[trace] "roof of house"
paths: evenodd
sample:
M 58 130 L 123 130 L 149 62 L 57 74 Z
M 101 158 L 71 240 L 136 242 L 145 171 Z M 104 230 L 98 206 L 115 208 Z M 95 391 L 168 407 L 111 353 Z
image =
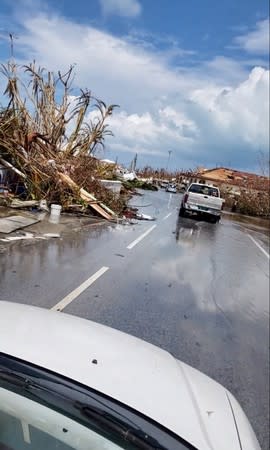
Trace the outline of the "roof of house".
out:
M 269 190 L 270 186 L 270 178 L 252 173 L 235 170 L 222 167 L 214 168 L 215 169 L 206 170 L 202 173 L 200 173 L 200 178 L 218 182 L 224 182 L 227 184 L 259 190 Z

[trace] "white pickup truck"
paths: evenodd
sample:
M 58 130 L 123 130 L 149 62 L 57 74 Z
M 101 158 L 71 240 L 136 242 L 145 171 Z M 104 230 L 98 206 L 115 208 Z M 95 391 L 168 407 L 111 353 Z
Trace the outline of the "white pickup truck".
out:
M 213 186 L 208 185 L 199 183 L 192 183 L 187 189 L 183 196 L 180 208 L 179 215 L 184 216 L 186 212 L 200 214 L 204 214 L 210 217 L 211 221 L 215 223 L 220 220 L 221 212 L 223 206 L 224 200 L 220 196 L 220 192 L 218 188 Z

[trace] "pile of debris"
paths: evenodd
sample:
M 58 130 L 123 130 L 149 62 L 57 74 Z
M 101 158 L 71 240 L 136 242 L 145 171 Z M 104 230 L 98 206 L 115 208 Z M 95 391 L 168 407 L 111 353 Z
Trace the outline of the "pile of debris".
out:
M 34 63 L 27 66 L 19 66 L 12 61 L 1 67 L 0 76 L 5 77 L 7 82 L 5 93 L 8 99 L 7 105 L 0 110 L 0 169 L 0 195 L 7 201 L 12 201 L 13 197 L 28 201 L 46 200 L 48 206 L 52 203 L 60 204 L 64 210 L 91 210 L 109 220 L 115 220 L 124 207 L 125 202 L 103 186 L 99 180 L 104 177 L 104 168 L 94 156 L 99 147 L 104 145 L 105 136 L 112 135 L 106 122 L 117 105 L 106 106 L 104 102 L 93 97 L 89 90 L 81 90 L 78 96 L 71 95 L 71 87 L 73 79 L 73 66 L 64 74 L 60 73 L 56 74 L 37 67 Z M 3 178 L 4 169 L 8 173 L 7 182 Z

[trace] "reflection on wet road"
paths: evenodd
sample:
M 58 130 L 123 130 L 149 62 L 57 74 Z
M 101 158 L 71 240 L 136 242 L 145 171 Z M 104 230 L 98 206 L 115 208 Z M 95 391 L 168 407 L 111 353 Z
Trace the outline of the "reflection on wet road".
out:
M 239 400 L 246 412 L 257 434 L 263 449 L 268 449 L 269 341 L 269 264 L 266 234 L 259 228 L 246 228 L 246 224 L 238 225 L 225 217 L 216 225 L 193 218 L 178 218 L 180 196 L 161 192 L 150 192 L 141 197 L 134 197 L 132 201 L 143 213 L 156 216 L 156 222 L 140 222 L 136 225 L 101 227 L 91 232 L 83 232 L 63 241 L 42 242 L 38 245 L 24 248 L 14 247 L 10 254 L 1 256 L 0 289 L 0 299 L 23 302 L 51 308 L 72 293 L 72 301 L 65 307 L 64 311 L 100 322 L 133 334 L 168 350 L 177 357 L 208 374 L 231 390 Z M 83 285 L 88 279 L 89 285 Z

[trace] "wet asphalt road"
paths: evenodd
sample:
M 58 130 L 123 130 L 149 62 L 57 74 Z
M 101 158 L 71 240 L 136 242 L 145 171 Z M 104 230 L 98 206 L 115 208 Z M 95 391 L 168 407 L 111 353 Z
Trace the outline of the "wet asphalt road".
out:
M 269 439 L 269 405 L 269 260 L 267 256 L 269 250 L 267 237 L 263 230 L 250 228 L 233 222 L 225 217 L 216 225 L 190 218 L 178 218 L 179 196 L 160 191 L 147 193 L 142 197 L 133 197 L 133 205 L 143 206 L 140 210 L 146 214 L 154 214 L 158 219 L 154 222 L 140 222 L 136 225 L 101 226 L 75 234 L 63 240 L 52 240 L 25 247 L 15 246 L 11 251 L 0 256 L 0 299 L 51 308 L 104 266 L 108 269 L 102 276 L 64 308 L 65 312 L 93 320 L 116 328 L 144 339 L 169 351 L 178 358 L 204 372 L 226 386 L 241 403 L 253 426 L 263 449 L 268 449 Z M 141 242 L 135 240 L 146 233 Z

